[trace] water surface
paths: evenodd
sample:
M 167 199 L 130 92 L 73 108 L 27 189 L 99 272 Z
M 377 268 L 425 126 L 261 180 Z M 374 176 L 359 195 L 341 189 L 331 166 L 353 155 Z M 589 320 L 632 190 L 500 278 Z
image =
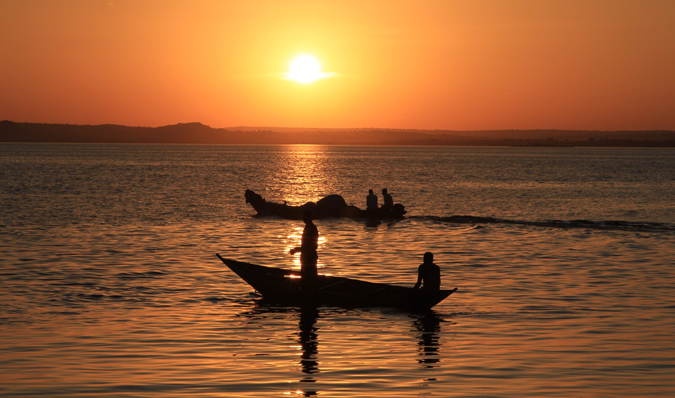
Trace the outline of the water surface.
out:
M 675 386 L 675 274 L 673 261 L 675 221 L 675 151 L 668 149 L 562 148 L 453 148 L 2 144 L 0 148 L 0 396 L 26 396 L 288 396 L 361 397 L 367 396 L 560 397 L 671 396 Z M 317 313 L 258 305 L 259 296 L 217 260 L 215 254 L 265 265 L 289 268 L 300 266 L 286 251 L 299 243 L 302 222 L 252 216 L 254 211 L 244 203 L 243 192 L 249 187 L 269 199 L 299 204 L 333 193 L 342 194 L 349 203 L 364 207 L 367 190 L 386 187 L 407 209 L 411 218 L 372 225 L 358 220 L 320 220 L 320 272 L 372 281 L 412 286 L 423 251 L 433 251 L 442 271 L 442 287 L 460 289 L 426 315 L 393 310 L 320 308 Z M 451 222 L 457 215 L 494 219 L 505 222 Z

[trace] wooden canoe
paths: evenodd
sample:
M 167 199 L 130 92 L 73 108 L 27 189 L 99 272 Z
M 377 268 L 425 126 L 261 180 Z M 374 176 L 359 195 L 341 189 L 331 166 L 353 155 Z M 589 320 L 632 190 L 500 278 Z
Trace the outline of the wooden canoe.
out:
M 341 277 L 318 275 L 316 290 L 313 294 L 313 301 L 316 305 L 349 308 L 389 307 L 417 311 L 429 309 L 439 303 L 458 289 L 430 291 L 386 284 L 363 281 Z M 299 272 L 272 267 L 263 266 L 224 258 L 216 254 L 219 259 L 235 273 L 260 293 L 267 302 L 281 304 L 300 306 L 305 304 L 301 289 L 301 280 Z

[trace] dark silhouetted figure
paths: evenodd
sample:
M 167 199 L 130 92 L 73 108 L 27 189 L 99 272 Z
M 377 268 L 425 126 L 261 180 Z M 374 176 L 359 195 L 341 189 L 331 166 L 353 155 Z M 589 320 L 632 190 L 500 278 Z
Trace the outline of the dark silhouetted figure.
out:
M 383 208 L 389 211 L 391 211 L 392 210 L 394 205 L 392 196 L 388 193 L 387 188 L 383 188 L 382 190 L 383 200 L 384 201 Z
M 366 205 L 366 210 L 369 211 L 377 211 L 378 207 L 378 200 L 372 189 L 369 190 L 369 195 L 367 196 Z
M 433 254 L 430 252 L 426 252 L 423 257 L 423 262 L 418 269 L 418 280 L 413 289 L 419 289 L 427 291 L 436 291 L 440 290 L 440 267 L 433 262 Z
M 303 302 L 311 300 L 316 292 L 316 285 L 318 277 L 317 265 L 318 257 L 317 251 L 319 234 L 317 228 L 312 219 L 312 214 L 310 210 L 303 211 L 303 220 L 305 224 L 301 240 L 301 246 L 290 249 L 290 255 L 301 252 L 301 286 L 303 297 Z

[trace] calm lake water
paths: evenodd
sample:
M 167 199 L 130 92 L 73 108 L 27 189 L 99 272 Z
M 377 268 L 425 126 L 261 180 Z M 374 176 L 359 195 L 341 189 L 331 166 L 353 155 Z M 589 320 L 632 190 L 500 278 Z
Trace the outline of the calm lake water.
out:
M 0 144 L 0 396 L 231 397 L 598 397 L 673 396 L 675 380 L 675 149 L 557 148 L 486 148 Z M 336 192 L 349 202 L 364 208 L 367 190 L 385 188 L 410 212 L 406 220 L 371 224 L 356 220 L 320 220 L 319 272 L 412 287 L 423 252 L 432 251 L 442 271 L 442 287 L 460 289 L 426 315 L 383 308 L 356 310 L 323 308 L 308 316 L 296 308 L 262 306 L 252 289 L 224 266 L 215 255 L 271 266 L 299 269 L 299 259 L 286 253 L 301 240 L 302 222 L 258 217 L 244 201 L 244 189 L 253 189 L 267 199 L 299 204 Z M 456 222 L 458 214 L 476 222 Z

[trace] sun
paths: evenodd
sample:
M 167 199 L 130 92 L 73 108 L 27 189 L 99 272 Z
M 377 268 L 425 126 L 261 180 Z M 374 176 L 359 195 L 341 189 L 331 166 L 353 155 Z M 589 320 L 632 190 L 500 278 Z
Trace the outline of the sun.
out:
M 319 79 L 326 77 L 328 74 L 321 72 L 321 67 L 318 61 L 312 55 L 300 55 L 293 59 L 290 65 L 289 71 L 286 75 L 286 78 L 303 84 L 310 83 Z

